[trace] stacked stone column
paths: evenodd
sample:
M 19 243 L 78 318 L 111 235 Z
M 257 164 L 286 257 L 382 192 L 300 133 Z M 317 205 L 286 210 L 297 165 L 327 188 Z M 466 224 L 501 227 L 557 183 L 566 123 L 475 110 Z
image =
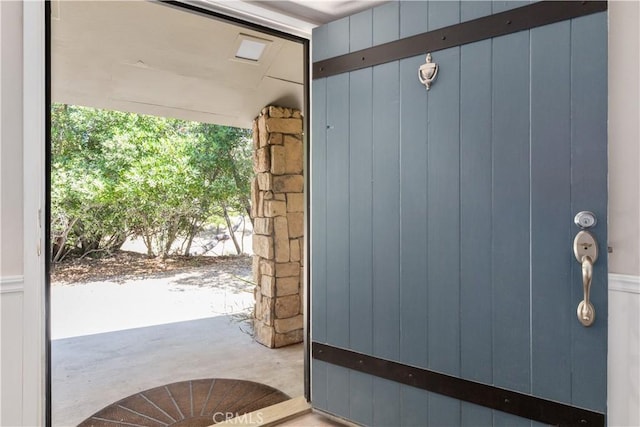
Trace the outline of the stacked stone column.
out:
M 304 198 L 302 119 L 300 111 L 271 106 L 264 109 L 253 124 L 253 134 L 254 150 L 253 157 L 255 177 L 252 183 L 252 216 L 254 220 L 253 249 L 253 277 L 256 284 L 255 295 L 254 327 L 256 341 L 273 349 L 303 341 L 303 298 Z

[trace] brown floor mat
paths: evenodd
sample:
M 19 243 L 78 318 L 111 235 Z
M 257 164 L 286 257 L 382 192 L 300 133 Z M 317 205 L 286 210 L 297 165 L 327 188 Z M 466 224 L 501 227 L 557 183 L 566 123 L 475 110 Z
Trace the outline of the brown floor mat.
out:
M 103 427 L 126 426 L 162 427 L 166 426 L 181 427 L 204 427 L 238 415 L 251 412 L 290 399 L 287 395 L 272 387 L 250 381 L 227 379 L 202 379 L 174 383 L 144 391 L 125 398 L 104 408 L 78 425 L 82 427 Z

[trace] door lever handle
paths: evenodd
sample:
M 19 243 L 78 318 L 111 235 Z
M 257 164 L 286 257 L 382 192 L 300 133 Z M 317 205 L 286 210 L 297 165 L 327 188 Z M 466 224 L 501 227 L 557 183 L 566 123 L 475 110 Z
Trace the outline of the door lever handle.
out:
M 584 299 L 578 306 L 577 313 L 579 321 L 585 326 L 590 326 L 595 319 L 595 309 L 590 300 L 590 289 L 592 280 L 593 266 L 592 259 L 588 256 L 583 256 L 582 261 L 582 275 Z
M 577 316 L 582 325 L 587 326 L 591 326 L 595 319 L 595 309 L 590 300 L 590 293 L 593 275 L 593 265 L 597 259 L 598 255 L 598 248 L 596 240 L 590 232 L 582 230 L 575 236 L 573 248 L 575 257 L 581 265 L 582 269 L 583 299 L 578 306 L 577 311 Z

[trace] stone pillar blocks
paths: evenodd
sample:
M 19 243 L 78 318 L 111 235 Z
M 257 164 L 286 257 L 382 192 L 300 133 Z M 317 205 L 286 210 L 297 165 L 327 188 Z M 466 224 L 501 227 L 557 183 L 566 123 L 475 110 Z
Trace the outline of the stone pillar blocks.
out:
M 253 164 L 255 175 L 251 188 L 252 194 L 252 215 L 254 222 L 253 249 L 253 279 L 256 284 L 255 295 L 254 327 L 256 340 L 265 346 L 273 348 L 303 342 L 303 300 L 304 202 L 303 149 L 302 137 L 303 125 L 300 111 L 280 107 L 270 106 L 264 108 L 253 124 Z

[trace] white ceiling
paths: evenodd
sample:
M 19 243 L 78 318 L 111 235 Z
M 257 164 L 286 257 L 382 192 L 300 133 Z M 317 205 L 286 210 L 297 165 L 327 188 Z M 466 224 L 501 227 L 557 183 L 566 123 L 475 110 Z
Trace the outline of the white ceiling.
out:
M 251 121 L 265 105 L 273 104 L 302 109 L 304 97 L 304 51 L 301 43 L 264 34 L 200 15 L 145 0 L 101 1 L 55 1 L 52 5 L 52 100 L 56 102 L 127 111 L 249 128 Z M 232 1 L 198 1 L 212 9 L 307 37 L 314 26 L 374 5 L 374 1 Z M 268 45 L 259 63 L 236 60 L 234 56 L 241 34 L 268 40 Z
M 241 10 L 258 15 L 258 20 L 261 16 L 276 23 L 281 19 L 284 26 L 303 34 L 309 36 L 312 28 L 372 7 L 378 4 L 385 3 L 390 0 L 216 0 L 203 0 L 207 3 L 220 7 Z

